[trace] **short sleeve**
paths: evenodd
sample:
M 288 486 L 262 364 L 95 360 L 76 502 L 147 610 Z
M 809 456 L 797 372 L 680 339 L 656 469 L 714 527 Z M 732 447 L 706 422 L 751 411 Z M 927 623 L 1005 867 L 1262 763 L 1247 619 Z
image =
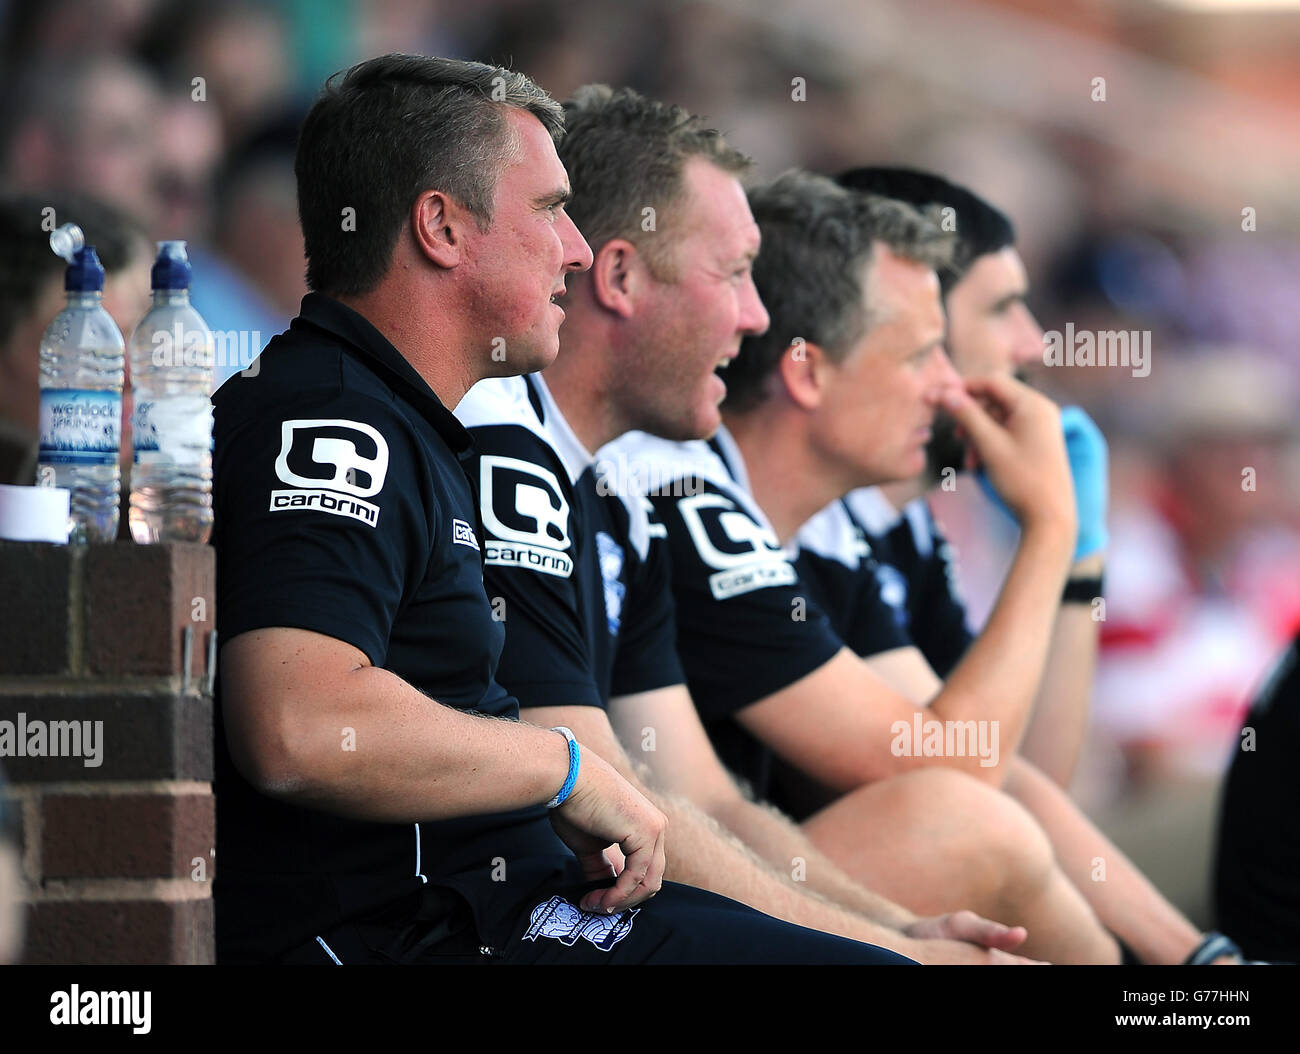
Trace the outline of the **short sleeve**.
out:
M 917 561 L 914 578 L 909 587 L 910 618 L 913 638 L 938 677 L 946 678 L 958 664 L 974 640 L 967 618 L 966 610 L 956 585 L 956 574 L 951 547 L 926 507 L 925 511 L 930 534 L 927 555 Z
M 847 646 L 863 658 L 911 645 L 913 641 L 904 622 L 906 617 L 884 599 L 884 590 L 890 587 L 889 575 L 898 573 L 892 568 L 881 564 L 872 557 L 866 556 L 857 569 L 842 568 L 842 573 L 850 579 L 847 585 L 852 597 L 846 623 L 841 633 Z
M 677 624 L 678 650 L 696 706 L 706 720 L 725 717 L 780 690 L 826 663 L 844 646 L 822 609 L 813 600 L 769 529 L 757 522 L 737 497 L 700 478 L 687 478 L 679 496 L 652 496 L 656 516 L 666 529 Z
M 559 459 L 542 439 L 518 425 L 494 425 L 472 428 L 476 446 L 485 562 L 485 589 L 494 606 L 503 613 L 505 640 L 496 679 L 519 700 L 521 708 L 570 705 L 603 706 L 592 660 L 593 641 L 585 627 L 578 564 L 588 540 L 577 537 L 577 496 Z
M 377 666 L 384 665 L 392 625 L 405 597 L 415 589 L 427 566 L 431 546 L 430 525 L 438 520 L 427 454 L 411 426 L 395 405 L 367 395 L 334 391 L 292 400 L 280 412 L 248 418 L 218 404 L 214 429 L 214 538 L 217 558 L 218 626 L 223 642 L 252 629 L 281 626 L 311 630 L 353 644 Z
M 848 647 L 863 658 L 911 645 L 906 610 L 887 602 L 883 591 L 891 588 L 897 572 L 870 555 L 860 557 L 856 568 L 808 550 L 801 550 L 797 565 L 800 576 L 829 617 L 832 627 Z

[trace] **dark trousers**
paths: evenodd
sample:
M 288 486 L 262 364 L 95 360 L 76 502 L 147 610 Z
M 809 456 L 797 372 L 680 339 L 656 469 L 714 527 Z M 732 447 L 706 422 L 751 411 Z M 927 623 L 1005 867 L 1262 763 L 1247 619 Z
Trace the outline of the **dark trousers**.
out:
M 658 895 L 639 907 L 610 916 L 584 912 L 576 905 L 593 884 L 542 888 L 525 900 L 510 929 L 499 929 L 499 944 L 490 944 L 475 922 L 467 901 L 449 890 L 431 885 L 416 917 L 402 926 L 347 924 L 308 942 L 281 960 L 293 964 L 503 964 L 873 964 L 913 964 L 910 959 L 881 948 L 786 923 L 715 894 L 684 885 L 665 883 Z

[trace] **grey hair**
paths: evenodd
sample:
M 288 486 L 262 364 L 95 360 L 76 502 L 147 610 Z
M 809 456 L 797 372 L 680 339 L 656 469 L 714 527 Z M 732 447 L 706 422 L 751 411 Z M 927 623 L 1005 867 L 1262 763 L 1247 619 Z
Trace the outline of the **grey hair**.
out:
M 819 345 L 833 361 L 839 361 L 878 323 L 864 299 L 877 243 L 898 255 L 931 268 L 947 266 L 952 257 L 954 239 L 913 207 L 896 201 L 848 190 L 824 177 L 795 168 L 749 191 L 749 203 L 761 232 L 762 246 L 754 266 L 754 280 L 772 322 L 765 334 L 744 339 L 740 354 L 727 370 L 727 410 L 744 413 L 763 402 L 767 381 L 786 349 L 797 339 Z

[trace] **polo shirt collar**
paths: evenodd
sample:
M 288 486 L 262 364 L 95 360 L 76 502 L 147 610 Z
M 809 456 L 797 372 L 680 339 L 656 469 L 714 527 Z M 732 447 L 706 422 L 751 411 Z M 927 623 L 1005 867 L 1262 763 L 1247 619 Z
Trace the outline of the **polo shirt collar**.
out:
M 596 460 L 576 435 L 562 413 L 540 372 L 523 376 L 528 390 L 529 398 L 541 424 L 546 429 L 551 445 L 564 467 L 571 483 L 575 482 Z
M 343 343 L 345 349 L 363 362 L 426 418 L 454 453 L 462 455 L 474 449 L 471 436 L 401 352 L 361 314 L 331 297 L 310 291 L 302 300 L 299 315 L 290 325 L 296 327 L 305 324 L 327 332 Z
M 843 499 L 853 516 L 867 532 L 877 535 L 887 534 L 894 529 L 902 518 L 906 509 L 900 511 L 888 500 L 879 488 L 873 486 L 852 492 Z
M 706 443 L 726 473 L 737 486 L 746 500 L 745 506 L 758 524 L 769 531 L 775 539 L 776 533 L 766 514 L 753 497 L 752 486 L 741 448 L 724 424 L 720 424 L 718 430 Z M 797 532 L 781 547 L 787 558 L 791 561 L 797 557 L 799 547 Z
M 748 495 L 752 495 L 752 488 L 742 452 L 724 423 L 720 424 L 714 436 L 707 443 L 722 463 L 728 474 L 742 489 Z

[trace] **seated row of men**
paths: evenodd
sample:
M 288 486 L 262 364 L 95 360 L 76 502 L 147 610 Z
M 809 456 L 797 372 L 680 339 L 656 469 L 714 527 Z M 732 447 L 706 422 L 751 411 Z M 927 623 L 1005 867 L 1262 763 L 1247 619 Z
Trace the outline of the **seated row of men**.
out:
M 797 170 L 745 190 L 749 160 L 697 117 L 629 91 L 589 85 L 561 107 L 518 72 L 445 59 L 385 55 L 332 80 L 304 123 L 296 164 L 310 288 L 298 319 L 264 351 L 255 375 L 234 377 L 214 396 L 219 635 L 217 801 L 222 867 L 215 886 L 219 959 L 232 962 L 682 962 L 1163 963 L 1230 961 L 1232 942 L 1198 932 L 1080 812 L 1066 792 L 1086 719 L 1105 537 L 1105 444 L 1094 427 L 1012 376 L 1042 350 L 1010 224 L 994 207 L 942 179 L 895 169 L 860 169 L 836 181 Z M 1021 527 L 1016 556 L 984 631 L 971 635 L 951 581 L 950 555 L 922 497 L 927 486 L 974 466 Z

